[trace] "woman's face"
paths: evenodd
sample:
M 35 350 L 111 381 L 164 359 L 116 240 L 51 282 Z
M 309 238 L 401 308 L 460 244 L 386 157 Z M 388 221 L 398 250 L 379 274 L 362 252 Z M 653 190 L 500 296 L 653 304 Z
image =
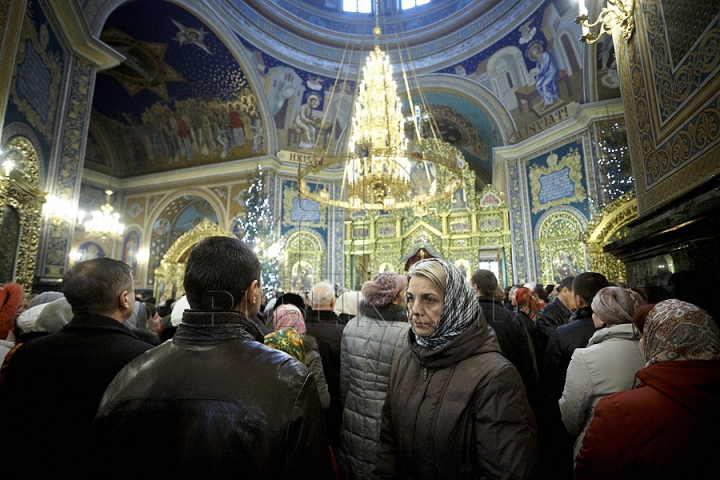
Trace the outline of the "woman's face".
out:
M 431 280 L 423 276 L 415 275 L 410 278 L 408 285 L 406 297 L 407 301 L 408 313 L 414 332 L 418 335 L 423 337 L 430 336 L 435 330 L 441 315 L 444 302 L 444 293 L 437 289 L 434 285 Z

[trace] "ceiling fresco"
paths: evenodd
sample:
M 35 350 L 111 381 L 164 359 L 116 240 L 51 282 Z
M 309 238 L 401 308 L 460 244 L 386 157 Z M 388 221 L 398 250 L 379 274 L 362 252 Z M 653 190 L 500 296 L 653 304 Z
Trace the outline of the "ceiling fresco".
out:
M 100 38 L 127 58 L 120 66 L 98 73 L 93 104 L 93 121 L 101 125 L 107 141 L 114 143 L 118 158 L 113 162 L 113 174 L 121 178 L 256 156 L 266 151 L 261 115 L 257 100 L 237 60 L 213 30 L 188 11 L 173 3 L 160 0 L 129 1 L 116 9 L 107 20 Z M 90 165 L 112 162 L 98 158 L 88 158 Z M 96 157 L 100 148 L 92 151 Z
M 338 13 L 335 0 L 278 0 L 274 2 L 229 0 L 203 1 L 205 11 L 214 10 L 237 36 L 224 42 L 213 27 L 180 5 L 187 0 L 132 0 L 112 11 L 102 30 L 101 39 L 128 57 L 122 65 L 97 75 L 91 129 L 93 141 L 86 160 L 87 167 L 121 178 L 259 156 L 284 150 L 308 154 L 315 148 L 336 152 L 350 121 L 360 61 L 333 72 L 329 45 L 350 30 L 363 46 L 369 41 L 357 27 L 366 23 L 368 15 Z M 462 151 L 482 182 L 491 181 L 492 148 L 521 141 L 572 117 L 584 98 L 583 67 L 584 46 L 577 41 L 582 29 L 573 22 L 578 8 L 572 0 L 491 0 L 481 1 L 437 0 L 413 13 L 401 12 L 398 27 L 423 38 L 430 53 L 470 35 L 475 21 L 486 22 L 502 13 L 502 36 L 488 24 L 474 35 L 490 42 L 484 48 L 442 58 L 442 64 L 415 77 L 421 79 L 426 75 L 462 77 L 476 87 L 476 92 L 458 90 L 458 83 L 421 89 L 444 138 Z M 602 99 L 620 96 L 613 50 L 598 48 L 598 72 Z M 231 51 L 225 43 L 242 44 L 258 85 L 252 85 L 236 58 L 243 53 Z M 274 125 L 277 145 L 268 145 L 263 126 Z M 330 56 L 316 56 L 322 67 L 314 68 L 302 59 L 318 51 Z M 260 39 L 254 30 L 263 27 L 276 37 Z M 344 45 L 360 56 L 358 44 L 349 48 L 350 36 Z M 499 109 L 508 122 L 496 125 Z M 457 25 L 456 35 L 447 28 Z M 473 16 L 485 8 L 488 14 Z M 506 13 L 514 6 L 516 15 Z

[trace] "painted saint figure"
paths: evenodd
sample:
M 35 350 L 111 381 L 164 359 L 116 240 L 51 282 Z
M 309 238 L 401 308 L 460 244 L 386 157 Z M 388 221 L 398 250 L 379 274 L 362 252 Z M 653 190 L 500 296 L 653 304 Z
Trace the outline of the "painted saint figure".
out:
M 543 102 L 540 107 L 540 111 L 544 111 L 549 106 L 556 102 L 559 98 L 559 90 L 557 80 L 559 73 L 559 68 L 553 56 L 548 52 L 543 50 L 541 44 L 534 44 L 529 48 L 528 57 L 537 63 L 537 67 L 532 69 L 529 73 L 535 77 L 535 86 Z
M 315 142 L 317 131 L 316 123 L 320 120 L 315 118 L 313 114 L 314 109 L 319 105 L 320 100 L 317 94 L 312 94 L 307 97 L 306 102 L 298 110 L 290 127 L 296 129 L 299 133 L 300 140 L 298 144 L 299 148 L 313 148 Z

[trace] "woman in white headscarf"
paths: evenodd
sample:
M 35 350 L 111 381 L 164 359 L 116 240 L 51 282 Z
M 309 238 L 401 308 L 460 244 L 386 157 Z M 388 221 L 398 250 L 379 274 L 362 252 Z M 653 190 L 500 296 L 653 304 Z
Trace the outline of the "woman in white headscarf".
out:
M 474 291 L 457 267 L 434 257 L 418 262 L 410 268 L 406 297 L 411 329 L 408 333 L 408 343 L 394 358 L 386 400 L 383 410 L 381 434 L 375 478 L 388 479 L 402 478 L 425 479 L 523 479 L 536 477 L 537 450 L 535 421 L 527 399 L 522 380 L 514 366 L 502 356 L 494 332 L 488 327 L 481 311 Z
M 647 365 L 637 373 L 635 389 L 607 396 L 598 403 L 593 419 L 586 431 L 581 450 L 576 459 L 575 479 L 692 479 L 707 478 L 717 471 L 717 455 L 720 450 L 720 416 L 717 409 L 720 404 L 720 331 L 715 321 L 699 307 L 676 299 L 671 299 L 656 304 L 645 317 L 636 314 L 633 324 L 640 338 L 639 346 Z
M 644 361 L 638 349 L 638 342 L 633 333 L 632 322 L 636 309 L 642 303 L 642 298 L 634 291 L 618 287 L 605 287 L 598 291 L 592 301 L 593 321 L 597 330 L 590 340 L 586 348 L 579 348 L 574 351 L 568 368 L 564 390 L 559 403 L 563 423 L 570 434 L 576 437 L 573 458 L 579 452 L 585 431 L 593 416 L 594 408 L 601 399 L 609 394 L 631 389 L 636 372 L 644 367 Z

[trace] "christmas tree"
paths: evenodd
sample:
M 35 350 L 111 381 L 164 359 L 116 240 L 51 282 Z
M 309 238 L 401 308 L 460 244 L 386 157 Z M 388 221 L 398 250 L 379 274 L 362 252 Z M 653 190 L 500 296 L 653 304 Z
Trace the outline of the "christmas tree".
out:
M 275 223 L 274 217 L 265 188 L 265 184 L 262 167 L 258 165 L 256 172 L 256 177 L 247 190 L 242 196 L 242 200 L 246 208 L 245 216 L 238 215 L 236 218 L 241 232 L 240 239 L 252 247 L 261 262 L 262 280 L 264 290 L 268 293 L 274 293 L 279 287 L 279 273 L 280 265 L 278 259 L 280 255 L 280 248 L 274 227 Z
M 634 189 L 634 179 L 630 162 L 627 134 L 624 126 L 615 122 L 610 124 L 598 127 L 598 143 L 600 154 L 597 165 L 600 190 L 599 207 L 601 208 Z

